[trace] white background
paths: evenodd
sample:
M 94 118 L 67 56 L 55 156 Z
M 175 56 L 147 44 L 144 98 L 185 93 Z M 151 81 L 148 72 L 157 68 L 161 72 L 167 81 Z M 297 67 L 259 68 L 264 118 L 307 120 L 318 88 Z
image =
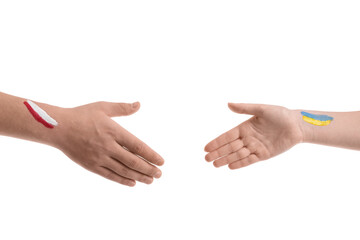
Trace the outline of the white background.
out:
M 0 136 L 0 239 L 360 239 L 360 208 L 360 152 L 307 144 L 299 145 L 277 157 L 233 172 L 226 167 L 217 169 L 205 161 L 203 149 L 206 143 L 248 118 L 231 112 L 227 108 L 227 101 L 275 104 L 294 109 L 345 111 L 359 110 L 360 48 L 360 5 L 358 1 L 278 1 L 198 1 L 194 0 L 170 1 L 12 1 L 0 1 L 0 91 L 64 107 L 71 107 L 99 100 L 129 102 L 139 100 L 142 104 L 140 111 L 132 116 L 116 119 L 121 125 L 146 142 L 164 157 L 163 177 L 150 185 L 137 184 L 134 189 L 108 181 L 81 168 L 56 149 L 43 145 Z

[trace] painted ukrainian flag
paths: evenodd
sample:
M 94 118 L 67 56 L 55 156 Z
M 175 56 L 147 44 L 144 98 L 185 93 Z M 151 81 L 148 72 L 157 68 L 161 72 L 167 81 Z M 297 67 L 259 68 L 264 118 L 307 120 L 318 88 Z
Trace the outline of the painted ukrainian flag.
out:
M 319 126 L 326 126 L 330 124 L 333 119 L 334 118 L 327 115 L 317 115 L 302 111 L 301 113 L 303 117 L 303 120 L 311 124 Z

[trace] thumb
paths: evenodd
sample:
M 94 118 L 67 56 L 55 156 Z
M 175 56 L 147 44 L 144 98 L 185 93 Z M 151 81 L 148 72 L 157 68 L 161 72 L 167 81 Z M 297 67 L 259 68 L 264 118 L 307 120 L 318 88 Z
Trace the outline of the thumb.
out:
M 110 117 L 123 116 L 125 116 L 133 114 L 138 111 L 140 107 L 140 103 L 139 102 L 129 103 L 122 103 L 104 102 L 99 103 L 101 104 L 100 109 L 101 107 L 102 111 Z
M 260 104 L 256 104 L 238 103 L 228 103 L 228 106 L 233 112 L 241 114 L 249 114 L 251 115 L 262 116 L 264 112 L 265 105 Z

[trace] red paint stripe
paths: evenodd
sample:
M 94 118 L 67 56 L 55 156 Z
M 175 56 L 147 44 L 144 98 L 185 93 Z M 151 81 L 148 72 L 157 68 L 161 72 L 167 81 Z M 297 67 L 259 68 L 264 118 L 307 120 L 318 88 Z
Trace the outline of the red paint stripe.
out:
M 29 104 L 28 102 L 24 101 L 24 103 L 27 108 L 32 115 L 38 122 L 42 123 L 45 127 L 50 128 L 54 128 L 54 126 L 45 121 L 39 114 L 35 111 L 34 110 Z

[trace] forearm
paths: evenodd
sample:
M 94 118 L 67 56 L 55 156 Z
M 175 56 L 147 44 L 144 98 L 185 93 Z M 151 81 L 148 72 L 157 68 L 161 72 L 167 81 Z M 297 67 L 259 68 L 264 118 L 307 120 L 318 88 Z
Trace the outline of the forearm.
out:
M 0 92 L 0 135 L 3 135 L 43 143 L 54 146 L 57 138 L 59 134 L 61 127 L 48 128 L 36 120 L 30 112 L 24 103 L 26 99 L 21 98 L 5 94 Z M 41 103 L 35 102 L 38 106 L 59 122 L 60 121 L 60 112 L 61 108 Z
M 294 113 L 298 121 L 298 123 L 303 134 L 303 142 L 313 143 L 331 146 L 353 149 L 360 150 L 360 112 L 323 112 L 317 111 L 295 110 Z M 329 116 L 333 118 L 328 125 L 322 126 L 315 125 L 306 121 L 306 115 L 304 121 L 304 116 L 300 112 L 305 112 L 318 115 L 325 115 Z

